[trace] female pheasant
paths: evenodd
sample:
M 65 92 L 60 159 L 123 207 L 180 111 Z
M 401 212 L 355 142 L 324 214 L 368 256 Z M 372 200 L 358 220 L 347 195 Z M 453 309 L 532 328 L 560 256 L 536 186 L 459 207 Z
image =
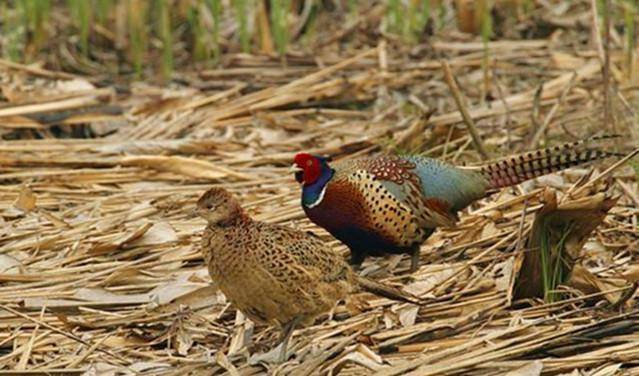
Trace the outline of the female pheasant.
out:
M 336 303 L 360 288 L 392 299 L 410 302 L 418 301 L 409 295 L 389 286 L 356 275 L 337 253 L 312 234 L 281 226 L 252 220 L 228 191 L 220 188 L 213 188 L 202 194 L 197 203 L 197 213 L 209 222 L 202 236 L 201 249 L 212 279 L 235 306 L 253 321 L 279 326 L 283 332 L 280 338 L 279 361 L 284 361 L 289 338 L 295 326 L 311 324 L 320 314 L 330 311 Z
M 494 192 L 499 188 L 511 186 L 533 178 L 616 154 L 588 147 L 589 141 L 613 137 L 604 136 L 590 140 L 565 144 L 557 147 L 531 152 L 492 163 L 476 170 L 454 166 L 438 160 L 419 156 L 407 156 L 385 155 L 338 162 L 330 165 L 331 159 L 299 152 L 294 158 L 295 178 L 302 186 L 302 206 L 309 219 L 326 230 L 351 249 L 351 264 L 360 265 L 367 256 L 380 256 L 387 253 L 407 253 L 411 255 L 411 273 L 418 267 L 420 245 L 440 226 L 452 227 L 458 219 L 457 212 L 474 202 Z

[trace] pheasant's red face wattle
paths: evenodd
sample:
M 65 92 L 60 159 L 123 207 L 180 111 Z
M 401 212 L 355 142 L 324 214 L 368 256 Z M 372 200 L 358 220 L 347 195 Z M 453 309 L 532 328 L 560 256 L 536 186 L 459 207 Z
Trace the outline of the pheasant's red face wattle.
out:
M 305 153 L 298 153 L 294 159 L 294 164 L 302 170 L 298 172 L 294 175 L 299 184 L 300 183 L 307 185 L 314 184 L 320 176 L 321 172 L 321 168 L 320 161 L 315 157 L 309 154 Z

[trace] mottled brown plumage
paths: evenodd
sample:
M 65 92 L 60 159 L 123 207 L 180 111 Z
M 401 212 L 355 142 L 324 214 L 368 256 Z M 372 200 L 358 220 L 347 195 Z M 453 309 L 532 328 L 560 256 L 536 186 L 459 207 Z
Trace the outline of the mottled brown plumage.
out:
M 280 361 L 284 359 L 288 339 L 295 326 L 312 324 L 316 317 L 331 310 L 337 302 L 347 297 L 350 292 L 362 288 L 393 299 L 410 300 L 397 290 L 357 276 L 343 259 L 314 235 L 282 226 L 255 221 L 248 216 L 230 193 L 222 189 L 214 188 L 202 195 L 197 204 L 198 213 L 209 222 L 202 238 L 202 252 L 212 278 L 219 288 L 236 307 L 254 321 L 278 326 L 282 329 Z

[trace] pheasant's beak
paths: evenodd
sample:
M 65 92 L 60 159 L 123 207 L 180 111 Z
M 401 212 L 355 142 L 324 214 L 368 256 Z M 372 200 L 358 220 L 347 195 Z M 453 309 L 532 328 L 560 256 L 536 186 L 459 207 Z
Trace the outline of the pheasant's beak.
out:
M 294 172 L 295 179 L 299 184 L 303 184 L 304 180 L 304 170 L 295 164 L 293 164 L 289 169 L 293 174 Z

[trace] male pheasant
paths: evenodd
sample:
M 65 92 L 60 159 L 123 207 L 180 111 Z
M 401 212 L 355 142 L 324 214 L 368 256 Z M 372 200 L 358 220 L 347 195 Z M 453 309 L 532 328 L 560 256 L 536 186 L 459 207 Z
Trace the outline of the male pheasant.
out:
M 253 321 L 278 326 L 282 329 L 279 348 L 273 350 L 279 354 L 279 361 L 285 360 L 287 345 L 290 336 L 295 326 L 311 324 L 316 317 L 331 310 L 337 302 L 347 297 L 349 293 L 362 289 L 393 299 L 416 303 L 416 299 L 392 287 L 356 275 L 348 264 L 335 252 L 314 235 L 286 227 L 252 220 L 228 191 L 220 188 L 213 188 L 202 194 L 197 203 L 197 213 L 209 222 L 202 236 L 201 249 L 212 279 L 231 302 Z
M 530 179 L 616 154 L 589 147 L 590 141 L 608 138 L 613 136 L 602 136 L 507 158 L 474 170 L 455 166 L 438 160 L 419 156 L 383 155 L 343 161 L 332 164 L 330 159 L 305 153 L 298 153 L 294 158 L 295 178 L 302 186 L 302 206 L 308 218 L 348 246 L 351 252 L 351 264 L 359 266 L 367 256 L 380 256 L 388 253 L 399 254 L 406 253 L 411 255 L 411 273 L 418 267 L 420 245 L 440 226 L 451 227 L 458 221 L 457 212 L 500 188 L 514 185 Z

